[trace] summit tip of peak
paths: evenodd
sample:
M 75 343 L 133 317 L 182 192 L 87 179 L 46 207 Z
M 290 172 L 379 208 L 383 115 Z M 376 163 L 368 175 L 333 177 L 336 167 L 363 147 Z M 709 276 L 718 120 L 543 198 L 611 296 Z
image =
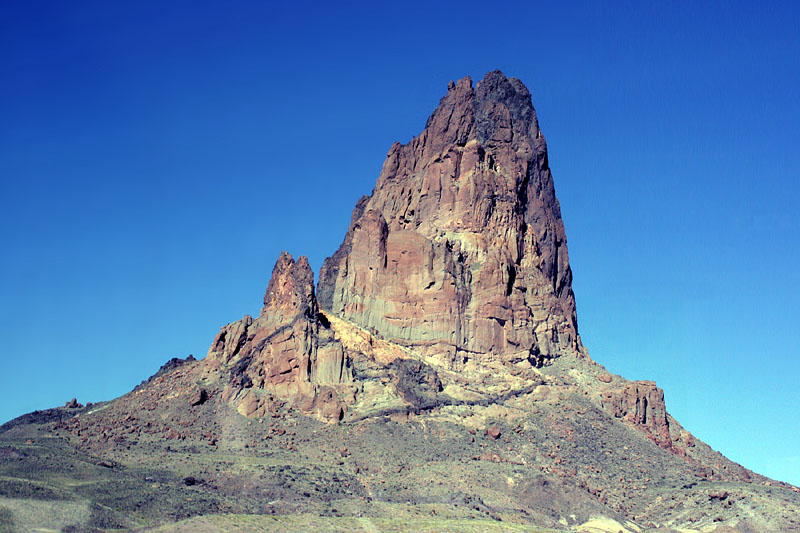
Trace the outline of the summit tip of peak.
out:
M 498 69 L 494 69 L 486 73 L 479 83 L 494 79 L 503 79 L 507 80 L 508 79 L 502 71 Z

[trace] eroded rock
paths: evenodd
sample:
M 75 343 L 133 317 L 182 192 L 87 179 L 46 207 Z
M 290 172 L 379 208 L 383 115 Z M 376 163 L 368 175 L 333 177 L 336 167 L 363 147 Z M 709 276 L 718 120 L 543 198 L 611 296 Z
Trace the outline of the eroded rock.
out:
M 71 400 L 65 403 L 65 407 L 70 409 L 74 409 L 81 408 L 84 406 L 78 402 L 76 398 L 72 398 Z

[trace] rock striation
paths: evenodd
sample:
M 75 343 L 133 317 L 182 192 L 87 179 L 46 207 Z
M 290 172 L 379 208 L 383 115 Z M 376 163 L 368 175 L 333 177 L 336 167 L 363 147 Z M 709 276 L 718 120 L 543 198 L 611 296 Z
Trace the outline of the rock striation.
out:
M 565 232 L 548 162 L 546 145 L 528 91 L 520 81 L 493 70 L 474 87 L 469 76 L 451 84 L 420 135 L 404 145 L 396 143 L 390 149 L 372 195 L 363 197 L 356 205 L 344 241 L 334 255 L 324 261 L 317 289 L 321 308 L 374 332 L 378 336 L 411 348 L 455 370 L 472 357 L 490 357 L 512 362 L 527 360 L 536 366 L 561 355 L 586 355 L 578 334 Z

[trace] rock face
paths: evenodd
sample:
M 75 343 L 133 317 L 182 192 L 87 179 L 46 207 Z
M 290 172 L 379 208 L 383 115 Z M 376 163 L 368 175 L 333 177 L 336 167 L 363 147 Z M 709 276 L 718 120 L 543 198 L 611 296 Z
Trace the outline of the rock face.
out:
M 66 402 L 65 407 L 71 409 L 75 409 L 83 407 L 83 405 L 78 402 L 76 398 L 72 398 L 70 401 Z
M 670 428 L 664 398 L 664 392 L 652 381 L 635 381 L 625 383 L 621 389 L 616 389 L 605 392 L 601 400 L 601 404 L 604 409 L 617 418 L 621 418 L 645 431 L 652 440 L 664 448 L 671 448 Z
M 451 369 L 457 369 L 469 358 L 487 356 L 515 363 L 527 359 L 536 367 L 559 355 L 585 355 L 578 333 L 564 228 L 548 163 L 546 147 L 527 88 L 519 81 L 494 70 L 474 87 L 468 76 L 451 85 L 421 134 L 406 145 L 392 145 L 372 195 L 358 201 L 343 243 L 321 268 L 318 290 L 320 306 L 384 338 L 409 347 Z
M 229 372 L 229 382 L 224 393 L 225 398 L 236 402 L 241 413 L 247 416 L 264 416 L 276 400 L 291 399 L 304 411 L 314 413 L 325 419 L 338 420 L 343 416 L 348 397 L 352 398 L 354 391 L 350 384 L 353 380 L 350 363 L 341 345 L 319 318 L 312 271 L 305 256 L 296 261 L 284 251 L 276 263 L 264 297 L 264 304 L 258 318 L 246 317 L 222 328 L 208 352 L 208 361 Z
M 189 398 L 189 404 L 192 406 L 196 406 L 201 405 L 206 402 L 208 398 L 207 392 L 204 388 L 199 388 L 192 392 Z

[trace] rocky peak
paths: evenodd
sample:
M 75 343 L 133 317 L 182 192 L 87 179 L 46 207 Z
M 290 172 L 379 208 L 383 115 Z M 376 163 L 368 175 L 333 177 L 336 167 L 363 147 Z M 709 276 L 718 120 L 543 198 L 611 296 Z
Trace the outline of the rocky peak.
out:
M 476 140 L 483 145 L 496 145 L 502 143 L 511 143 L 516 150 L 527 151 L 536 146 L 540 134 L 538 122 L 529 91 L 521 81 L 515 78 L 508 78 L 499 70 L 490 71 L 473 89 L 471 77 L 464 77 L 456 83 L 450 82 L 447 93 L 427 121 L 424 132 L 419 136 L 422 159 L 437 154 L 450 145 L 464 146 L 471 140 Z M 400 143 L 396 143 L 393 149 L 401 148 Z
M 482 144 L 510 142 L 514 143 L 518 149 L 528 149 L 527 143 L 534 143 L 539 132 L 536 114 L 532 105 L 530 93 L 521 81 L 515 78 L 506 78 L 498 69 L 489 73 L 477 84 L 475 92 L 475 113 L 476 119 L 475 136 Z
M 294 316 L 302 312 L 307 316 L 312 317 L 316 315 L 316 300 L 314 296 L 314 275 L 306 256 L 301 256 L 296 262 L 288 252 L 282 251 L 275 265 L 265 293 L 261 315 L 279 313 L 286 316 Z
M 586 356 L 578 335 L 564 228 L 546 156 L 546 147 L 528 91 L 520 81 L 493 70 L 474 87 L 469 77 L 451 84 L 419 136 L 404 145 L 395 143 L 390 149 L 373 193 L 358 200 L 341 247 L 323 263 L 315 297 L 313 273 L 306 258 L 282 253 L 275 264 L 258 319 L 247 317 L 222 329 L 212 345 L 208 358 L 230 376 L 224 396 L 249 416 L 261 416 L 275 397 L 330 420 L 339 420 L 349 408 L 357 411 L 373 404 L 410 403 L 415 408 L 436 404 L 438 372 L 453 372 L 477 386 L 497 379 L 528 380 L 532 367 L 540 367 L 560 356 Z M 393 387 L 386 388 L 388 376 L 394 376 Z
M 376 333 L 380 337 L 408 346 L 452 369 L 479 355 L 513 362 L 528 360 L 537 366 L 558 355 L 585 355 L 578 336 L 565 233 L 547 161 L 546 147 L 528 91 L 520 81 L 493 70 L 474 87 L 468 76 L 451 85 L 419 135 L 403 146 L 396 142 L 390 149 L 372 195 L 358 201 L 345 239 L 335 254 L 324 262 L 317 287 L 321 307 Z

